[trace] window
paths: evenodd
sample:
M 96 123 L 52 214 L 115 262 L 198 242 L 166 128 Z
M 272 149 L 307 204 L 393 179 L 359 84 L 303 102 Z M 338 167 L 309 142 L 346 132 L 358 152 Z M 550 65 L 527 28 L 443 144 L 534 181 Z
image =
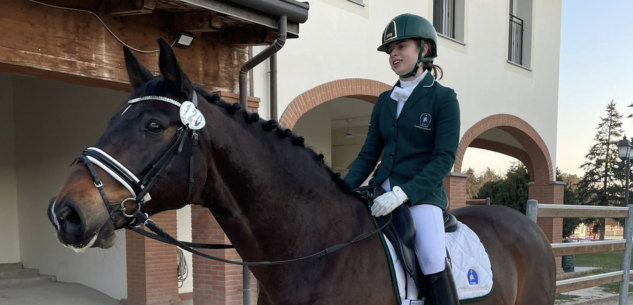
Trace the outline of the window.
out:
M 439 35 L 462 42 L 464 41 L 465 0 L 433 0 L 433 24 Z
M 509 29 L 508 54 L 508 61 L 521 66 L 527 67 L 531 67 L 531 47 L 532 25 L 532 0 L 510 0 Z

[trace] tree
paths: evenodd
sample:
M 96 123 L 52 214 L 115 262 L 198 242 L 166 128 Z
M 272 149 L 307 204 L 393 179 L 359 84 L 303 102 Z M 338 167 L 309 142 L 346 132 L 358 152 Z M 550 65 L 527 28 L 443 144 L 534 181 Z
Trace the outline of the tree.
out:
M 468 175 L 466 183 L 466 187 L 467 197 L 469 199 L 471 199 L 475 197 L 480 186 L 478 184 L 476 175 L 473 168 L 468 168 L 466 172 L 466 175 Z
M 579 167 L 586 171 L 578 183 L 580 200 L 583 204 L 601 206 L 621 205 L 622 183 L 623 170 L 622 163 L 618 156 L 617 142 L 622 136 L 622 125 L 621 120 L 622 116 L 616 111 L 616 105 L 612 100 L 607 106 L 607 114 L 598 125 L 596 134 L 594 138 L 594 143 L 585 157 L 586 162 Z M 587 219 L 586 221 L 590 223 L 594 223 L 594 230 L 600 230 L 600 240 L 604 240 L 604 231 L 605 219 Z
M 557 168 L 556 171 L 556 180 L 565 182 L 564 193 L 564 199 L 563 204 L 570 205 L 579 205 L 578 196 L 576 191 L 579 178 L 575 175 L 571 175 L 563 173 Z M 571 236 L 574 232 L 576 228 L 582 221 L 578 218 L 563 218 L 563 238 Z
M 485 183 L 479 190 L 477 197 L 482 198 L 491 197 L 491 204 L 502 205 L 515 209 L 525 214 L 526 205 L 528 198 L 530 177 L 526 167 L 522 163 L 518 163 L 511 166 L 506 173 L 505 178 L 499 179 Z M 574 190 L 576 186 L 573 182 L 568 183 L 566 182 L 564 190 L 564 204 L 578 205 L 578 196 Z M 577 218 L 563 218 L 563 238 L 572 235 L 577 226 L 580 224 L 581 220 Z M 567 179 L 576 175 L 562 174 L 558 168 L 556 171 L 558 181 L 563 181 L 567 180 L 574 181 L 574 179 Z
M 505 178 L 487 182 L 480 188 L 477 197 L 482 198 L 491 197 L 491 204 L 502 205 L 510 207 L 519 211 L 524 214 L 526 210 L 526 204 L 528 197 L 528 184 L 530 180 L 529 174 L 526 167 L 522 163 L 518 163 L 511 166 L 506 173 Z
M 502 178 L 498 175 L 491 169 L 487 166 L 486 170 L 479 175 L 477 175 L 472 168 L 468 168 L 466 172 L 468 176 L 467 181 L 467 199 L 479 198 L 483 198 L 477 196 L 479 189 L 486 183 L 492 181 L 496 181 Z

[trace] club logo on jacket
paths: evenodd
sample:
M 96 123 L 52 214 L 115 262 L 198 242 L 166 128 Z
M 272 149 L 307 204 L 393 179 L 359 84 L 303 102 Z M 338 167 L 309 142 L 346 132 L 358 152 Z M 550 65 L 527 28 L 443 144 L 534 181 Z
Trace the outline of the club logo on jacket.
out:
M 429 128 L 431 121 L 431 115 L 427 113 L 423 113 L 420 117 L 419 121 L 419 125 L 414 125 L 414 127 L 425 130 L 431 130 L 430 126 Z

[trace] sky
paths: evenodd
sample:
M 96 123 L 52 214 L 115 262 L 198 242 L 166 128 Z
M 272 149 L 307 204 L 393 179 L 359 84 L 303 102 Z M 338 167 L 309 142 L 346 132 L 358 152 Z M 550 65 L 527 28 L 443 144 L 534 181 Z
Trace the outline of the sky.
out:
M 600 118 L 605 116 L 607 104 L 612 100 L 616 103 L 618 112 L 622 115 L 623 129 L 630 139 L 633 135 L 633 118 L 627 118 L 633 111 L 633 107 L 627 107 L 633 103 L 633 1 L 625 0 L 591 1 L 587 0 L 562 0 L 561 43 L 558 107 L 558 120 L 556 165 L 564 173 L 582 175 L 583 171 L 578 167 L 584 162 L 584 158 L 593 144 L 597 126 L 600 122 Z M 464 160 L 463 169 L 471 167 L 477 172 L 481 172 L 488 166 L 497 172 L 504 173 L 516 159 L 492 152 L 469 148 Z

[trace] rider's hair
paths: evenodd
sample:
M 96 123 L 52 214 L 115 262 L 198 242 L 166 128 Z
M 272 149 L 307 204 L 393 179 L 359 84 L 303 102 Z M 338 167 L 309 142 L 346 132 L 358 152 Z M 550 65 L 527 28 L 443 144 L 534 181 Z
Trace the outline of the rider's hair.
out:
M 436 65 L 432 62 L 426 62 L 422 63 L 423 70 L 430 71 L 434 77 L 438 80 L 442 79 L 443 77 L 443 70 L 440 66 Z M 431 45 L 429 42 L 425 41 L 424 43 L 427 47 L 430 52 L 431 49 Z M 416 40 L 416 43 L 419 48 L 422 48 L 421 40 Z

